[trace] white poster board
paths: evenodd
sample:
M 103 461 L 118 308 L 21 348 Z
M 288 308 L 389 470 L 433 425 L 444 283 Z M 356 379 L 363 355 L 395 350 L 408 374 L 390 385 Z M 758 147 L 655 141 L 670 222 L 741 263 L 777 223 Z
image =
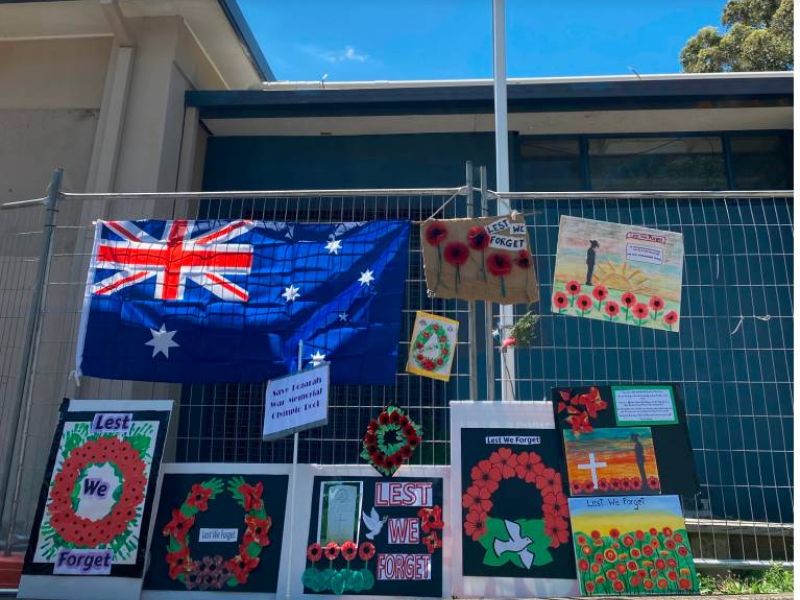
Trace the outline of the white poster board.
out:
M 265 414 L 262 434 L 263 440 L 274 440 L 307 429 L 327 424 L 327 416 L 330 376 L 330 364 L 324 364 L 319 366 L 290 375 L 269 381 L 265 397 Z

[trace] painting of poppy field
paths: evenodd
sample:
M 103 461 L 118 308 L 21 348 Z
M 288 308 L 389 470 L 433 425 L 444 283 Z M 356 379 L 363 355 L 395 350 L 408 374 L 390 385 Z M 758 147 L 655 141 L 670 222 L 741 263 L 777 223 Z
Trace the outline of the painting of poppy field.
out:
M 553 313 L 603 320 L 614 323 L 659 329 L 678 332 L 679 328 L 681 303 L 681 286 L 684 250 L 682 234 L 628 225 L 604 222 L 562 215 L 560 223 L 551 308 Z
M 582 595 L 673 595 L 698 593 L 699 583 L 678 496 L 624 496 L 618 497 L 570 498 L 569 503 L 578 578 Z
M 652 435 L 650 427 L 630 427 L 628 428 L 599 428 L 587 433 L 577 433 L 569 429 L 563 430 L 565 452 L 567 467 L 570 496 L 625 494 L 635 493 L 654 494 L 660 493 L 660 484 Z

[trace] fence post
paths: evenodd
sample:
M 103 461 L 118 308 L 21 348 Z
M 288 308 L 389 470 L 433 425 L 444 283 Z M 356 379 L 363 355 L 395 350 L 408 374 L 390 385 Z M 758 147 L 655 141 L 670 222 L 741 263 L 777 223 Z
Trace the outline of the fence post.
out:
M 493 325 L 492 321 L 493 315 L 493 302 L 486 301 L 484 304 L 486 349 L 487 350 L 486 359 L 487 400 L 495 400 L 495 395 L 494 346 Z M 480 166 L 479 170 L 480 190 L 480 212 L 481 216 L 488 215 L 488 182 L 486 166 Z
M 475 401 L 479 399 L 478 377 L 477 326 L 477 301 L 473 300 L 469 302 L 468 324 L 469 346 L 468 344 L 469 356 L 469 386 L 470 400 Z M 473 177 L 474 176 L 473 165 L 471 161 L 466 161 L 466 168 L 467 217 L 476 217 Z
M 20 374 L 16 397 L 13 399 L 10 423 L 15 424 L 12 444 L 4 459 L 0 504 L 0 528 L 7 513 L 8 530 L 5 544 L 4 555 L 10 555 L 19 498 L 19 493 L 29 421 L 27 415 L 22 430 L 18 425 L 23 404 L 26 398 L 29 404 L 34 374 L 31 372 L 36 361 L 41 331 L 41 318 L 50 264 L 50 258 L 57 206 L 63 175 L 63 168 L 56 168 L 52 174 L 47 196 L 44 200 L 45 212 L 42 233 L 42 239 L 36 277 L 31 300 L 20 368 Z M 19 453 L 15 483 L 9 512 L 6 511 L 8 500 L 8 489 L 17 445 L 19 445 Z

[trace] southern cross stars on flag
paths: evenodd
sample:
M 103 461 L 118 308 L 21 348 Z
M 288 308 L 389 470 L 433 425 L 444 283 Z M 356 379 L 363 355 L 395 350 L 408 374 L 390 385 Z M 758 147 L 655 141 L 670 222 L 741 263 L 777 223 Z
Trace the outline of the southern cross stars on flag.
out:
M 171 221 L 100 221 L 97 226 L 78 349 L 78 373 L 100 377 L 193 383 L 262 381 L 294 370 L 297 344 L 302 340 L 313 365 L 330 360 L 333 383 L 394 383 L 407 261 L 408 221 L 381 221 L 365 223 L 314 224 L 236 220 L 232 222 L 175 220 Z

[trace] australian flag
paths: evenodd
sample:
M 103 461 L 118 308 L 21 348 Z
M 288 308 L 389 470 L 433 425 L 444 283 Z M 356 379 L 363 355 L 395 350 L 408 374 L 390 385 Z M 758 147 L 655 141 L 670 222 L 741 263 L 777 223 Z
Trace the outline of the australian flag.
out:
M 299 342 L 303 342 L 303 365 L 329 362 L 333 384 L 394 384 L 408 260 L 409 221 L 387 221 L 316 224 L 239 220 L 235 221 L 143 220 L 97 222 L 85 297 L 77 355 L 77 373 L 100 378 L 184 383 L 257 383 L 296 371 Z

